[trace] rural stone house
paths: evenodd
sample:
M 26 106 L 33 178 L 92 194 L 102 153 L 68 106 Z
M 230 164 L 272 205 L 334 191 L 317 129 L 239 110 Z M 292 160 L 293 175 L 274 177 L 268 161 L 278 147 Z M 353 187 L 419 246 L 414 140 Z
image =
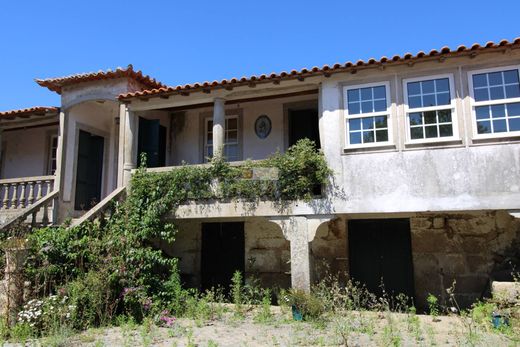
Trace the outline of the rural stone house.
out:
M 122 193 L 137 165 L 139 153 L 147 153 L 149 171 L 166 171 L 182 164 L 202 164 L 220 147 L 228 161 L 257 160 L 286 149 L 301 138 L 311 138 L 323 151 L 334 177 L 312 202 L 296 201 L 281 212 L 271 201 L 260 201 L 252 212 L 241 203 L 216 202 L 182 205 L 174 214 L 181 231 L 167 251 L 180 259 L 180 267 L 185 284 L 198 287 L 229 281 L 228 275 L 235 269 L 257 274 L 264 285 L 291 286 L 307 289 L 328 272 L 348 274 L 377 293 L 382 279 L 388 291 L 404 292 L 423 304 L 429 292 L 442 297 L 455 279 L 457 295 L 466 304 L 485 294 L 491 280 L 507 276 L 509 259 L 518 258 L 520 229 L 520 39 L 467 47 L 450 48 L 294 71 L 169 87 L 131 68 L 39 80 L 37 84 L 61 95 L 61 105 L 0 112 L 1 146 L 1 217 L 4 228 L 20 220 L 40 224 L 55 224 L 72 217 L 74 225 L 90 217 Z

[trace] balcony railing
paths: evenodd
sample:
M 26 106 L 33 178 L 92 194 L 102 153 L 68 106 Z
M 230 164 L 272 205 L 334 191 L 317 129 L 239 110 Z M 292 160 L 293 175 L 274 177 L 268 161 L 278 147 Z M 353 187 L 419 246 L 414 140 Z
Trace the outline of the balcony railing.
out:
M 55 176 L 37 176 L 33 177 L 26 177 L 6 179 L 0 179 L 0 195 L 1 201 L 0 210 L 20 210 L 25 208 L 40 200 L 52 192 L 54 183 Z

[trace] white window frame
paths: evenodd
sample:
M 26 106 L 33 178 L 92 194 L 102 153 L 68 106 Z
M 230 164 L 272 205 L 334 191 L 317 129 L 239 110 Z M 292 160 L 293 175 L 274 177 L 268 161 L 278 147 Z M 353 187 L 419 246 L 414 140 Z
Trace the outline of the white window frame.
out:
M 343 86 L 344 119 L 343 121 L 345 126 L 344 137 L 344 149 L 368 148 L 373 147 L 381 147 L 393 145 L 392 114 L 391 115 L 392 104 L 390 98 L 390 81 L 377 82 L 354 85 L 347 85 Z M 350 138 L 349 119 L 365 118 L 372 117 L 377 117 L 380 116 L 387 116 L 387 122 L 388 140 L 383 142 L 379 142 L 355 144 L 350 144 Z M 380 86 L 385 86 L 387 109 L 384 111 L 354 114 L 350 115 L 348 108 L 348 90 L 373 87 L 377 87 Z
M 497 133 L 483 134 L 478 134 L 477 122 L 475 109 L 479 106 L 488 106 L 502 104 L 516 103 L 520 102 L 520 97 L 505 99 L 482 101 L 475 102 L 473 84 L 473 76 L 478 74 L 512 70 L 517 70 L 520 78 L 520 65 L 511 65 L 509 66 L 496 67 L 490 68 L 468 71 L 468 82 L 471 110 L 472 129 L 473 139 L 483 139 L 502 138 L 520 136 L 520 131 L 514 131 Z
M 406 133 L 405 144 L 441 143 L 444 142 L 459 141 L 460 139 L 458 125 L 458 119 L 456 107 L 457 101 L 457 92 L 455 88 L 454 77 L 452 73 L 446 73 L 448 74 L 428 75 L 405 79 L 402 80 L 403 90 L 403 100 L 405 115 Z M 451 113 L 453 132 L 452 136 L 448 137 L 427 138 L 419 139 L 411 139 L 410 124 L 409 114 L 414 113 L 443 110 L 444 109 L 451 109 Z M 433 106 L 416 108 L 409 108 L 408 101 L 408 91 L 407 84 L 410 83 L 417 82 L 440 79 L 443 79 L 448 77 L 450 92 L 450 104 L 448 105 Z
M 57 152 L 59 139 L 58 138 L 58 134 L 53 134 L 49 136 L 49 140 L 48 149 L 47 147 L 48 152 L 47 175 L 55 175 L 55 172 L 51 172 L 52 168 L 53 154 L 53 140 L 56 139 L 56 153 L 55 151 L 56 158 L 53 159 L 56 160 L 56 170 L 57 168 L 57 163 L 58 159 L 57 157 L 58 153 Z
M 236 142 L 226 143 L 226 132 L 229 130 L 225 126 L 224 139 L 224 147 L 229 144 L 233 145 L 237 145 L 239 153 L 239 157 L 235 160 L 238 161 L 242 160 L 240 156 L 240 136 L 241 132 L 239 115 L 234 114 L 234 115 L 225 115 L 225 121 L 232 119 L 236 119 L 237 123 L 237 137 Z M 204 162 L 208 162 L 208 147 L 213 147 L 213 144 L 209 145 L 208 142 L 208 132 L 213 132 L 213 129 L 210 130 L 208 126 L 209 121 L 213 121 L 213 117 L 207 117 L 203 119 L 205 123 L 204 128 L 204 146 L 203 151 L 204 149 L 203 158 Z

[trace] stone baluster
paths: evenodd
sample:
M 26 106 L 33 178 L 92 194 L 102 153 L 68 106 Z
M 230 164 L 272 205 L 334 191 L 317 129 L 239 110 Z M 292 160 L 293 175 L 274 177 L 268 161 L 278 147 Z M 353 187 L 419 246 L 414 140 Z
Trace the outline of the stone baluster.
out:
M 51 185 L 52 187 L 51 183 L 52 184 L 51 180 L 45 180 L 46 190 L 45 195 L 48 195 L 51 191 Z
M 43 210 L 42 225 L 45 226 L 49 224 L 48 207 L 48 203 L 46 203 L 42 206 Z
M 21 191 L 20 195 L 19 204 L 20 208 L 25 208 L 26 196 L 25 198 L 26 190 L 26 183 L 24 182 L 19 184 L 21 185 Z
M 16 209 L 18 205 L 18 184 L 16 183 L 12 183 L 13 191 L 11 201 L 11 208 Z
M 4 209 L 8 209 L 9 207 L 9 186 L 8 184 L 4 184 L 2 185 L 4 190 L 3 195 L 3 207 Z
M 34 200 L 34 182 L 30 181 L 32 182 L 28 182 L 29 187 L 28 202 L 29 205 L 33 204 Z
M 39 201 L 42 197 L 42 183 L 39 179 L 37 182 L 36 180 L 37 194 L 36 201 Z

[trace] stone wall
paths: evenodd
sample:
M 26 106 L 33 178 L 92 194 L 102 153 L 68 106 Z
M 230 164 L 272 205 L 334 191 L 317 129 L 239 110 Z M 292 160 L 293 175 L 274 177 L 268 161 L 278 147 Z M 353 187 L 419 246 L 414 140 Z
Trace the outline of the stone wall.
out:
M 338 276 L 342 283 L 347 278 L 349 261 L 348 258 L 348 243 L 347 222 L 345 218 L 340 217 L 331 221 L 332 222 L 321 224 L 317 231 L 314 239 L 311 243 L 311 258 L 313 262 L 314 278 L 314 282 L 318 282 L 323 279 L 329 274 Z
M 504 211 L 483 212 L 450 214 L 422 214 L 411 218 L 411 234 L 416 298 L 419 305 L 424 304 L 428 293 L 432 293 L 447 303 L 448 296 L 446 290 L 456 281 L 455 288 L 456 298 L 460 306 L 467 306 L 482 296 L 488 294 L 490 281 L 495 270 L 506 261 L 507 254 L 520 238 L 520 220 L 514 218 Z
M 268 222 L 262 218 L 251 218 L 245 221 L 245 243 L 246 277 L 252 275 L 259 278 L 262 286 L 269 287 L 277 287 L 286 288 L 290 287 L 290 253 L 289 242 L 285 239 L 279 226 L 273 223 Z

